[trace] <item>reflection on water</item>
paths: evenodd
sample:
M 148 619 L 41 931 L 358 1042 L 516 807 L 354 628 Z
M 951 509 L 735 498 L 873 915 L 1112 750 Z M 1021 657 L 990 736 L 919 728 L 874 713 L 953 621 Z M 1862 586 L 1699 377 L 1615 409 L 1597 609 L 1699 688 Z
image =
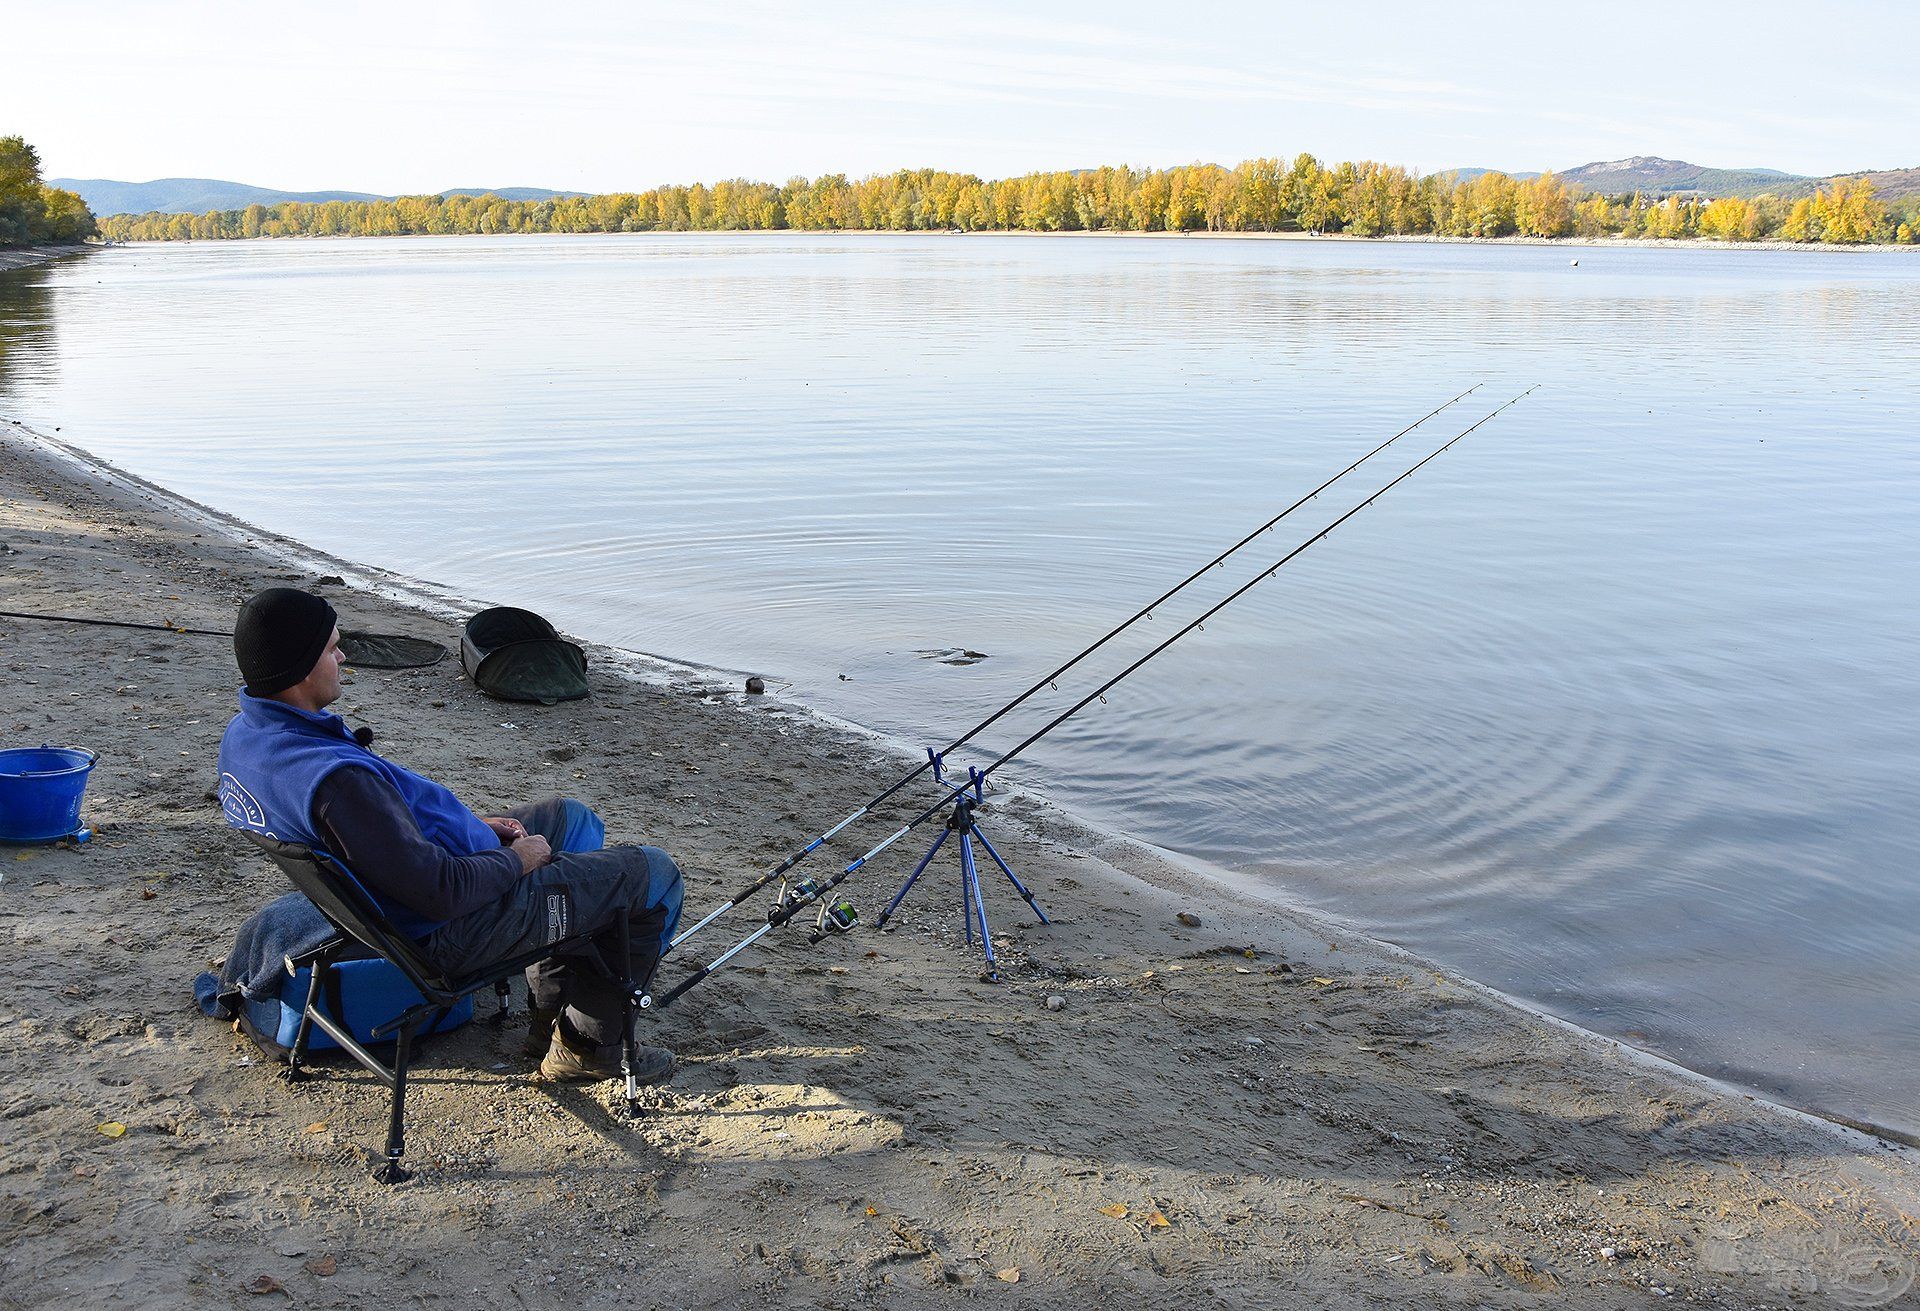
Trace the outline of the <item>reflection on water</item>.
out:
M 917 742 L 941 743 L 1303 490 L 1473 380 L 1487 404 L 1447 413 L 1087 666 L 1087 677 L 988 733 L 983 761 L 1505 397 L 1536 381 L 1543 390 L 1448 453 L 1016 766 L 1066 800 L 1169 846 L 1217 860 L 1591 1026 L 1812 1105 L 1920 1130 L 1909 1070 L 1919 1056 L 1920 618 L 1916 618 L 1920 261 L 1895 255 L 1583 250 L 1578 269 L 1551 249 L 1303 243 L 782 235 L 306 242 L 147 247 L 0 281 L 1 411 L 39 423 L 184 492 L 332 550 L 537 608 L 597 639 L 793 678 L 807 700 Z M 970 665 L 921 658 L 946 647 L 989 653 Z
M 29 387 L 42 388 L 51 383 L 58 356 L 53 339 L 56 323 L 52 308 L 51 271 L 42 265 L 11 272 L 0 272 L 0 397 L 11 396 Z

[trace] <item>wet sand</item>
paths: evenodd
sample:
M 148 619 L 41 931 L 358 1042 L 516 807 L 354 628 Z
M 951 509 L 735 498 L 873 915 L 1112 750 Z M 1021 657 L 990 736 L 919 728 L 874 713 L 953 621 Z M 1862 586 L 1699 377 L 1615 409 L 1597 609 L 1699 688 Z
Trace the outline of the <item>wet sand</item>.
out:
M 223 641 L 0 619 L 0 741 L 80 744 L 101 753 L 88 799 L 95 840 L 78 848 L 0 848 L 0 1307 L 261 1305 L 246 1287 L 267 1276 L 297 1305 L 415 1304 L 478 1307 L 948 1306 L 971 1294 L 1008 1307 L 1100 1304 L 1247 1307 L 1754 1306 L 1911 1304 L 1920 1258 L 1920 1153 L 1774 1109 L 1532 1014 L 1422 963 L 1211 881 L 1026 795 L 1000 794 L 987 815 L 1056 922 L 1040 928 L 1005 887 L 988 887 L 1005 980 L 989 985 L 962 944 L 952 868 L 932 874 L 883 934 L 869 926 L 923 843 L 903 842 L 849 887 L 869 924 L 814 948 L 788 931 L 643 1024 L 643 1038 L 675 1048 L 682 1067 L 627 1121 L 611 1086 L 542 1085 L 520 1059 L 521 1012 L 428 1042 L 410 1098 L 409 1184 L 389 1190 L 371 1181 L 387 1096 L 359 1067 L 331 1057 L 312 1082 L 290 1087 L 245 1039 L 196 1011 L 188 986 L 283 882 L 219 817 L 211 766 L 236 682 Z M 482 810 L 557 791 L 592 801 L 615 839 L 655 841 L 680 857 L 696 914 L 898 775 L 903 757 L 775 697 L 745 698 L 730 677 L 594 649 L 590 700 L 544 709 L 481 699 L 451 659 L 425 671 L 354 671 L 340 710 L 393 758 L 440 777 Z M 482 601 L 539 606 L 539 597 L 452 598 L 228 522 L 0 423 L 0 608 L 226 628 L 240 599 L 265 584 L 321 584 L 349 625 L 458 642 L 458 619 Z M 932 798 L 920 792 L 856 831 L 870 841 Z M 753 925 L 746 910 L 693 941 L 707 953 Z M 859 852 L 852 836 L 814 859 L 823 872 Z

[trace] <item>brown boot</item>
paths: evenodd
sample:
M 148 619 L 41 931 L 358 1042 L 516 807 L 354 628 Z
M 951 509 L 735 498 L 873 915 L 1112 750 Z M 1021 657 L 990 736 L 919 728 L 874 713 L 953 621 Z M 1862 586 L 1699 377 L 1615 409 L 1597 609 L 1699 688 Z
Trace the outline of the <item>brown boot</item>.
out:
M 620 1044 L 597 1046 L 571 1034 L 564 1021 L 556 1021 L 552 1027 L 550 1043 L 540 1066 L 540 1076 L 550 1081 L 564 1083 L 595 1082 L 622 1077 Z M 673 1072 L 674 1058 L 667 1049 L 636 1045 L 633 1073 L 638 1083 L 651 1084 L 665 1081 Z
M 541 1061 L 551 1045 L 553 1028 L 559 1017 L 559 1010 L 541 1008 L 530 1003 L 528 1011 L 528 1022 L 522 1045 L 522 1055 L 530 1061 Z

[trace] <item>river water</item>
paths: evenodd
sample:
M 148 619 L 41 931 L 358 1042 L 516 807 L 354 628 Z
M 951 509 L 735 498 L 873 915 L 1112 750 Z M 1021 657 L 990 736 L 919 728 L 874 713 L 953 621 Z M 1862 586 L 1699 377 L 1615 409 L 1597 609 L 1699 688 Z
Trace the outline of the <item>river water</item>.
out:
M 1308 488 L 1466 386 L 1484 384 L 1089 664 L 1108 674 L 1504 399 L 1540 387 L 1131 679 L 1007 771 L 1098 819 L 1215 863 L 1585 1025 L 1798 1104 L 1920 1133 L 1920 783 L 1920 259 L 1899 254 L 1510 247 L 1287 241 L 756 234 L 299 241 L 140 246 L 0 278 L 0 410 L 198 499 L 334 552 L 538 609 L 582 636 L 790 680 L 797 698 L 916 743 L 941 743 Z M 982 739 L 981 763 L 1092 684 L 1066 681 Z M 989 658 L 955 665 L 921 653 L 959 647 Z

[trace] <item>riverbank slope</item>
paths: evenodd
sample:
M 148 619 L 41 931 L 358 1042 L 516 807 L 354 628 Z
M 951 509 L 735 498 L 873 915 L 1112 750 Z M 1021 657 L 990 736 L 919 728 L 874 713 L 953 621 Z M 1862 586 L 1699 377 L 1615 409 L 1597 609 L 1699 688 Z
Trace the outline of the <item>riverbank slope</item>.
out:
M 1776 1111 L 1542 1020 L 1402 956 L 1203 881 L 1032 800 L 1003 799 L 992 819 L 1057 923 L 1036 927 L 990 886 L 1006 981 L 987 985 L 961 942 L 950 868 L 929 876 L 884 935 L 865 927 L 811 949 L 799 932 L 776 937 L 645 1025 L 683 1064 L 632 1123 L 615 1114 L 612 1085 L 576 1090 L 539 1084 L 518 1056 L 520 1024 L 479 1021 L 426 1047 L 410 1109 L 411 1184 L 387 1190 L 369 1180 L 386 1094 L 349 1063 L 293 1088 L 242 1038 L 196 1012 L 187 990 L 251 910 L 285 889 L 277 874 L 221 825 L 210 768 L 236 682 L 223 641 L 0 619 L 0 739 L 69 742 L 100 752 L 87 810 L 98 836 L 79 848 L 0 850 L 0 1227 L 0 1307 L 243 1304 L 263 1276 L 306 1305 L 413 1299 L 470 1307 L 947 1305 L 965 1289 L 1009 1307 L 1087 1303 L 1321 1307 L 1638 1306 L 1670 1295 L 1706 1305 L 1871 1304 L 1904 1295 L 1920 1265 L 1920 1157 Z M 872 742 L 684 668 L 624 678 L 616 652 L 595 651 L 591 700 L 546 709 L 480 699 L 451 660 L 423 671 L 355 671 L 339 711 L 376 729 L 384 753 L 441 778 L 483 809 L 562 790 L 598 805 L 614 838 L 665 845 L 684 865 L 698 912 L 897 775 L 900 761 Z M 286 582 L 324 589 L 349 625 L 458 642 L 456 620 L 396 581 L 233 526 L 11 426 L 0 429 L 0 608 L 222 627 L 253 589 Z M 907 842 L 852 887 L 869 921 L 918 853 Z M 746 912 L 695 940 L 708 953 L 753 923 Z
M 95 245 L 83 244 L 52 245 L 12 248 L 0 248 L 0 272 L 29 267 L 63 257 L 80 254 L 99 249 Z

